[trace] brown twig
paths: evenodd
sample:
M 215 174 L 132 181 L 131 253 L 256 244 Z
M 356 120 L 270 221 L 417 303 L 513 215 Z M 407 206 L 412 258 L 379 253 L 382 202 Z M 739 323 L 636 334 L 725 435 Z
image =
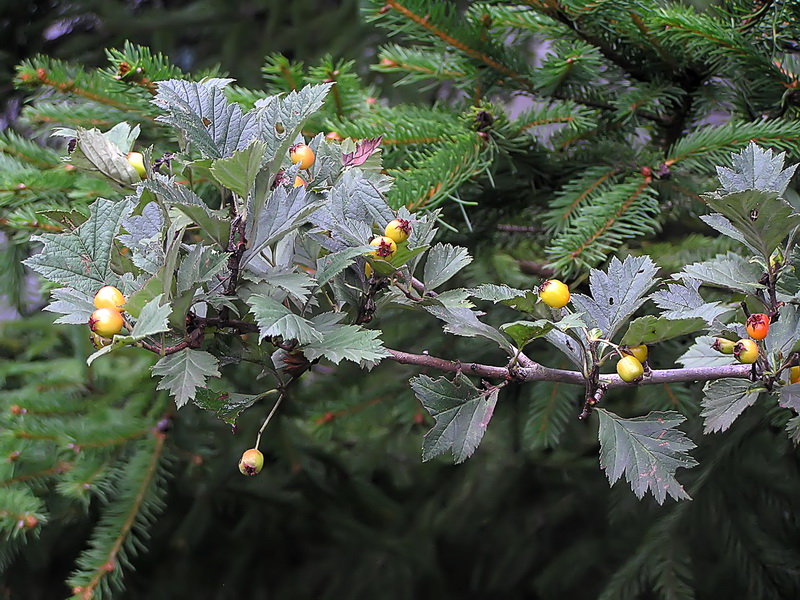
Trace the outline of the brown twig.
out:
M 586 381 L 582 373 L 578 371 L 550 368 L 528 360 L 529 366 L 513 368 L 449 360 L 425 354 L 415 354 L 389 349 L 390 358 L 402 364 L 414 365 L 454 373 L 458 372 L 483 377 L 521 382 L 540 381 L 550 381 L 584 386 Z M 649 385 L 682 382 L 707 381 L 729 378 L 749 378 L 751 365 L 739 364 L 713 367 L 699 367 L 676 369 L 653 370 L 640 381 L 634 384 L 623 381 L 618 375 L 604 374 L 598 376 L 598 383 L 608 389 L 636 385 Z

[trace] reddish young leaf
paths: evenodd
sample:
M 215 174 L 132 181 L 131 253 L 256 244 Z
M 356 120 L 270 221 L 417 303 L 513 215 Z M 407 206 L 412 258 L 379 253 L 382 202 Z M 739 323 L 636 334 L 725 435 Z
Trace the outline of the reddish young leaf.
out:
M 365 140 L 357 144 L 356 150 L 351 153 L 344 153 L 342 156 L 342 162 L 343 166 L 358 166 L 363 164 L 372 154 L 380 144 L 382 140 L 382 136 L 379 137 Z

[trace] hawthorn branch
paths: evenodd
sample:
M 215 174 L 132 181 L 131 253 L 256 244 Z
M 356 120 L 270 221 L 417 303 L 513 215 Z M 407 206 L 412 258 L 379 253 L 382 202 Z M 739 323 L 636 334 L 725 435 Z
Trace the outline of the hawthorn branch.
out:
M 425 354 L 415 354 L 389 349 L 390 357 L 398 363 L 438 369 L 445 372 L 470 374 L 476 376 L 520 382 L 548 381 L 585 386 L 586 380 L 582 373 L 577 371 L 546 367 L 527 359 L 527 366 L 519 367 L 505 367 L 449 360 Z M 624 381 L 616 374 L 600 374 L 598 383 L 607 389 L 636 385 L 651 385 L 682 382 L 709 381 L 728 378 L 749 378 L 751 374 L 751 365 L 739 364 L 713 367 L 699 367 L 676 369 L 653 370 L 639 382 L 633 384 Z

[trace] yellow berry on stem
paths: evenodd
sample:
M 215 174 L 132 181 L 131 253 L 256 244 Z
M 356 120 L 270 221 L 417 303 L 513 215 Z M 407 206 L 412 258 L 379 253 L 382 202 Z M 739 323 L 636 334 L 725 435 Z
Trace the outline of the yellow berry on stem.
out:
M 396 242 L 391 238 L 384 236 L 376 236 L 369 244 L 377 248 L 369 254 L 370 255 L 383 260 L 390 260 L 396 251 L 397 247 Z
M 292 146 L 289 151 L 291 161 L 295 164 L 299 163 L 301 169 L 308 169 L 315 163 L 315 155 L 312 149 L 305 144 L 300 143 Z
M 409 220 L 397 218 L 388 223 L 385 229 L 384 236 L 390 238 L 399 244 L 407 240 L 411 231 L 411 224 Z
M 89 325 L 91 330 L 98 335 L 105 338 L 110 338 L 117 334 L 122 330 L 124 323 L 123 318 L 119 311 L 111 308 L 99 308 L 93 312 L 89 319 Z
M 539 287 L 539 296 L 544 303 L 549 307 L 561 309 L 569 303 L 570 297 L 569 287 L 562 282 L 556 279 L 547 279 Z
M 121 311 L 126 299 L 120 290 L 113 286 L 108 285 L 102 287 L 96 294 L 93 301 L 95 308 L 109 308 Z
M 256 448 L 251 448 L 244 452 L 239 462 L 239 469 L 242 474 L 248 476 L 254 476 L 261 472 L 264 464 L 264 458 L 262 453 Z

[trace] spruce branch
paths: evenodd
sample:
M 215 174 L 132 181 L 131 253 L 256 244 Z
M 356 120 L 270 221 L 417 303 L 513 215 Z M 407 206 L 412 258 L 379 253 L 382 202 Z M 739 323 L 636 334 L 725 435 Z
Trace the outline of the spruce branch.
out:
M 122 111 L 128 111 L 139 112 L 140 107 L 134 105 L 126 104 L 109 96 L 98 93 L 80 85 L 80 78 L 71 78 L 59 79 L 51 76 L 47 68 L 43 67 L 35 68 L 35 76 L 27 72 L 20 73 L 19 80 L 24 84 L 29 84 L 35 79 L 41 85 L 55 89 L 60 92 L 66 94 L 73 94 L 94 102 L 112 107 Z M 155 118 L 148 117 L 152 120 Z
M 114 587 L 120 587 L 119 576 L 123 565 L 127 564 L 141 542 L 140 538 L 163 506 L 163 463 L 166 435 L 158 433 L 153 435 L 152 441 L 141 445 L 138 452 L 128 464 L 129 477 L 124 480 L 125 489 L 120 491 L 119 497 L 112 502 L 95 534 L 92 547 L 84 552 L 79 560 L 82 570 L 74 573 L 69 582 L 73 587 L 73 593 L 84 600 L 91 600 L 97 591 L 108 592 Z
M 534 92 L 534 87 L 531 81 L 518 72 L 487 53 L 451 35 L 443 29 L 438 27 L 429 16 L 417 13 L 404 3 L 397 0 L 388 0 L 385 6 L 395 10 L 403 16 L 447 44 L 462 52 L 471 58 L 478 61 L 495 70 L 500 74 L 513 80 L 525 91 Z

